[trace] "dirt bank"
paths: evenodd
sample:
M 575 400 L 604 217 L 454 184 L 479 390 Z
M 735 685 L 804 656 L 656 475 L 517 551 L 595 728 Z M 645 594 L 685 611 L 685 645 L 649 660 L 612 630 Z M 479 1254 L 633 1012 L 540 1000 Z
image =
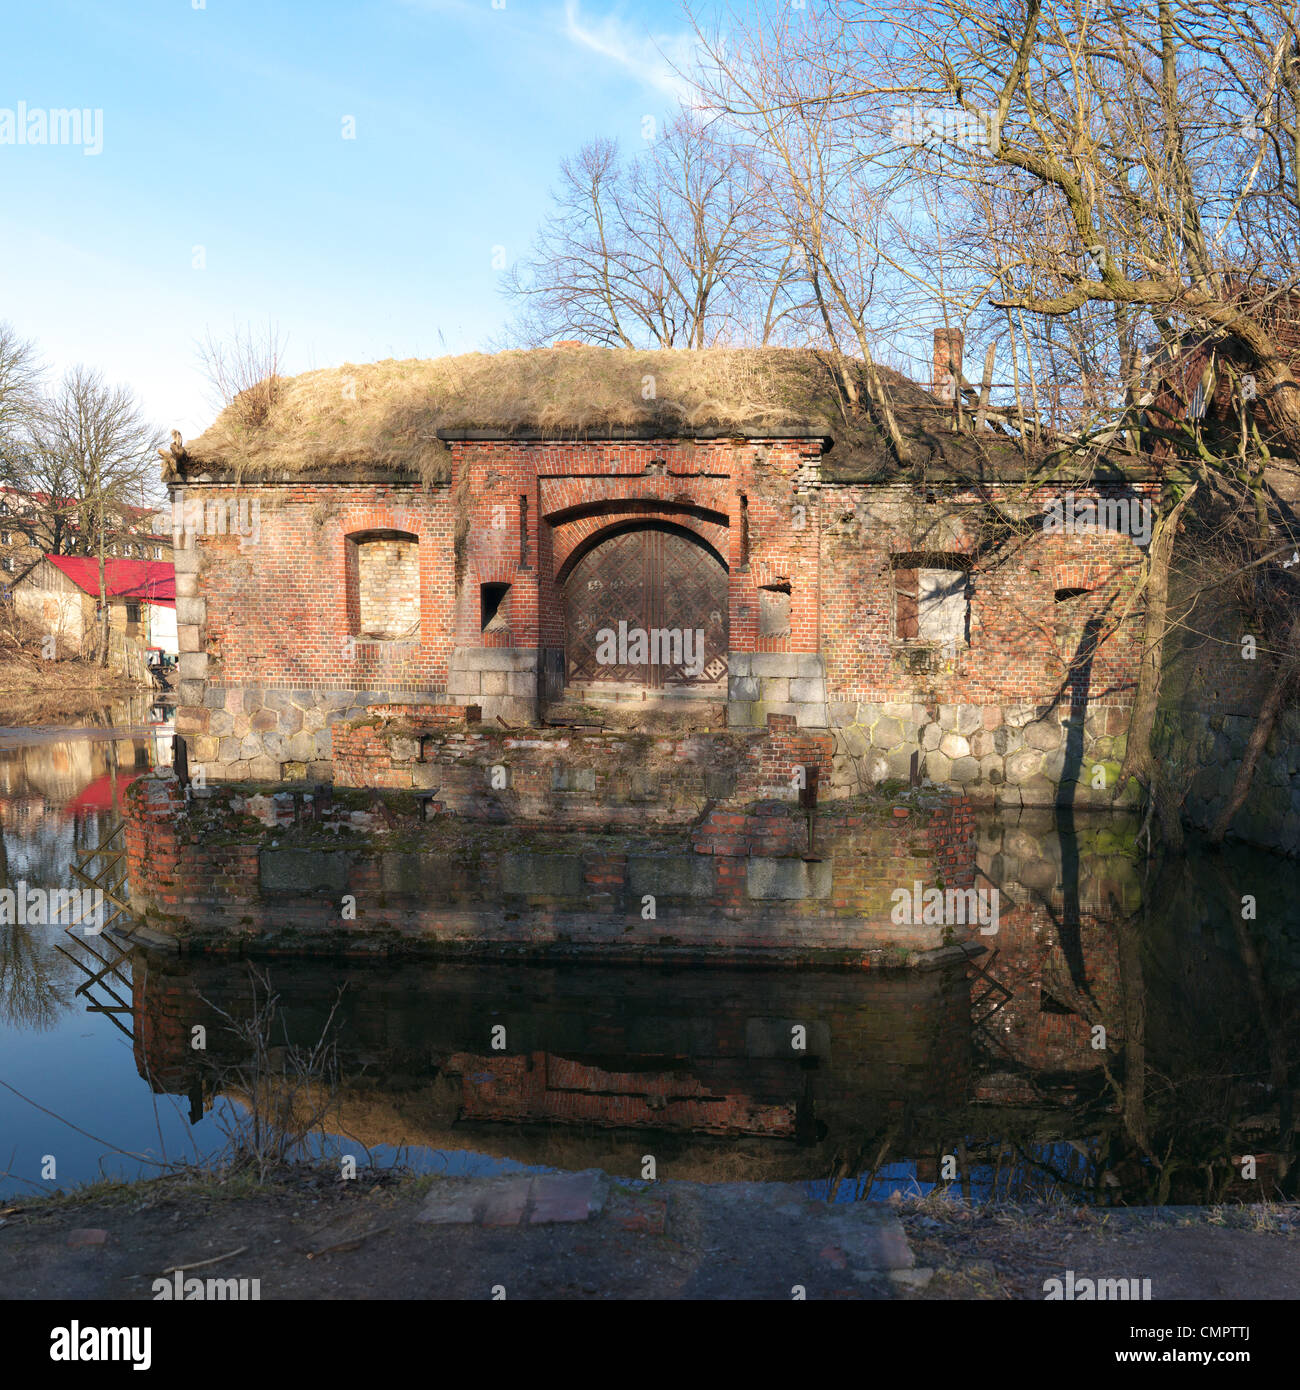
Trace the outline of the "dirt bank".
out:
M 77 660 L 41 661 L 35 657 L 9 655 L 0 660 L 0 704 L 3 708 L 2 723 L 13 726 L 71 721 L 103 707 L 107 702 L 147 692 L 153 688 L 127 679 L 94 663 Z
M 170 1178 L 132 1185 L 104 1185 L 50 1200 L 13 1199 L 0 1208 L 0 1299 L 148 1299 L 176 1265 L 184 1278 L 257 1279 L 261 1299 L 370 1299 L 491 1298 L 499 1285 L 511 1299 L 792 1299 L 800 1288 L 808 1299 L 1040 1300 L 1051 1277 L 1150 1279 L 1152 1299 L 1287 1299 L 1300 1295 L 1300 1207 L 1105 1210 L 1001 1207 L 974 1211 L 949 1200 L 826 1206 L 787 1184 L 624 1184 L 597 1173 L 481 1179 L 413 1178 L 363 1172 L 354 1180 L 302 1170 L 266 1185 Z

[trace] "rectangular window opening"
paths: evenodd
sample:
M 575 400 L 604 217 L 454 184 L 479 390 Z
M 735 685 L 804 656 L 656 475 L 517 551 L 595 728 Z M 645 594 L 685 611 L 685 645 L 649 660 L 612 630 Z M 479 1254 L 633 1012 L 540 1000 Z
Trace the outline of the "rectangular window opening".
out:
M 348 536 L 348 601 L 349 623 L 355 636 L 368 641 L 418 640 L 420 629 L 419 562 L 418 538 L 408 533 L 393 531 L 371 531 Z
M 895 600 L 895 635 L 897 639 L 947 645 L 969 645 L 972 583 L 970 558 L 958 553 L 917 552 L 892 556 L 891 561 Z
M 491 582 L 480 585 L 480 606 L 481 632 L 485 634 L 508 631 L 508 625 L 505 601 L 511 587 L 509 583 Z

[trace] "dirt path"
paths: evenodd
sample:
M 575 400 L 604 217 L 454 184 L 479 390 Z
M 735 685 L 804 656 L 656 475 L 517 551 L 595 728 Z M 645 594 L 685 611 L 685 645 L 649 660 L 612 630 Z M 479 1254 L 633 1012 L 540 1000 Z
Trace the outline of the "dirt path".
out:
M 0 1227 L 0 1299 L 151 1299 L 164 1270 L 242 1252 L 181 1277 L 258 1280 L 261 1299 L 781 1299 L 1041 1299 L 1051 1277 L 1151 1279 L 1153 1298 L 1290 1299 L 1300 1295 L 1300 1210 L 1061 1212 L 1005 1210 L 972 1216 L 952 1202 L 909 1206 L 809 1203 L 795 1185 L 669 1183 L 636 1188 L 593 1174 L 475 1180 L 363 1177 L 348 1183 L 304 1176 L 258 1189 L 168 1180 L 30 1204 L 12 1201 Z

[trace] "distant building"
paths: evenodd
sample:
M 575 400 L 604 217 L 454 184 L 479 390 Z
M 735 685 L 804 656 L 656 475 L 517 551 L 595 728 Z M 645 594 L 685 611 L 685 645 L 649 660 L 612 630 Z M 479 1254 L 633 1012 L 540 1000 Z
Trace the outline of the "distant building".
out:
M 96 557 L 96 537 L 82 534 L 73 501 L 53 507 L 47 494 L 0 486 L 0 574 L 18 576 L 53 548 L 59 554 Z M 105 556 L 112 559 L 127 559 L 170 563 L 174 544 L 170 530 L 159 531 L 154 524 L 157 509 L 129 504 L 116 510 L 108 518 L 105 530 Z M 59 535 L 55 537 L 52 519 L 57 511 L 65 513 Z
M 105 589 L 109 607 L 110 665 L 128 670 L 146 647 L 159 647 L 173 655 L 177 653 L 174 565 L 161 561 L 113 558 L 105 560 Z M 87 655 L 95 650 L 100 589 L 98 560 L 94 557 L 45 554 L 14 580 L 11 591 L 16 612 L 58 639 L 60 648 Z

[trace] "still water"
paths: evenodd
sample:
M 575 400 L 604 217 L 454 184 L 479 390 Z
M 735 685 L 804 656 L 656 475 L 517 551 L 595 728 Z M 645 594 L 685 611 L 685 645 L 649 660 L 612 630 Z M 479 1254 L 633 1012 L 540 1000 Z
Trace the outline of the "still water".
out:
M 937 1182 L 971 1196 L 1043 1197 L 1071 1202 L 1202 1202 L 1296 1195 L 1295 1106 L 1300 1050 L 1300 865 L 1241 848 L 1147 865 L 1137 856 L 1129 817 L 986 813 L 979 824 L 981 873 L 1001 894 L 999 930 L 972 961 L 938 971 L 888 972 L 408 963 L 244 962 L 129 952 L 57 925 L 0 923 L 0 1195 L 50 1191 L 106 1176 L 133 1176 L 300 1136 L 298 1153 L 453 1174 L 594 1167 L 639 1180 L 651 1155 L 658 1179 L 800 1181 L 839 1200 L 929 1191 Z M 79 849 L 93 849 L 116 824 L 122 787 L 170 753 L 165 711 L 143 707 L 106 712 L 104 728 L 0 730 L 0 885 L 66 886 Z M 792 1024 L 806 1027 L 807 1049 L 791 1052 Z M 491 1044 L 500 1024 L 508 1047 Z

